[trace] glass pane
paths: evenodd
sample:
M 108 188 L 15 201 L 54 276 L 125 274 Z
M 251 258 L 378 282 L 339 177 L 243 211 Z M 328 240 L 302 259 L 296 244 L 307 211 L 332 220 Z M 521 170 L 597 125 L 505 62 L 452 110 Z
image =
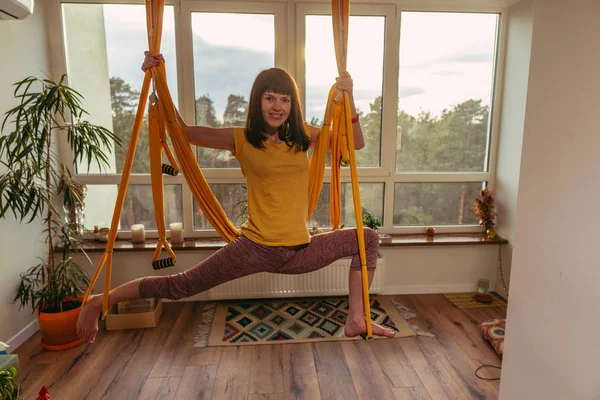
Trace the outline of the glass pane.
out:
M 365 147 L 356 153 L 358 167 L 375 167 L 380 166 L 383 74 L 385 17 L 376 16 L 350 16 L 349 23 L 348 54 L 347 69 L 353 79 L 355 104 L 358 112 L 361 116 L 360 122 L 365 140 Z M 331 16 L 307 15 L 306 20 L 306 41 L 305 50 L 306 86 L 305 117 L 312 125 L 322 126 L 328 94 L 338 74 L 334 48 Z
M 90 114 L 86 119 L 95 124 L 101 125 L 114 132 L 123 141 L 123 146 L 119 148 L 109 158 L 109 173 L 121 173 L 127 151 L 144 76 L 140 68 L 144 58 L 143 52 L 148 49 L 147 38 L 145 5 L 105 4 L 63 4 L 64 29 L 69 79 L 70 85 L 84 96 L 83 106 Z M 165 6 L 162 40 L 162 52 L 166 60 L 167 77 L 173 99 L 177 105 L 177 84 L 175 46 L 174 13 L 172 6 Z M 147 123 L 145 117 L 132 169 L 132 173 L 149 173 L 149 161 Z M 87 162 L 76 166 L 81 173 L 87 172 Z M 91 172 L 98 172 L 92 167 Z
M 470 210 L 477 196 L 484 186 L 484 183 L 476 182 L 463 183 L 459 182 L 442 183 L 395 183 L 393 224 L 396 226 L 401 225 L 423 226 L 434 225 L 476 225 L 479 221 Z
M 215 127 L 244 126 L 250 92 L 254 80 L 260 71 L 274 66 L 274 14 L 208 13 L 193 12 L 192 15 L 196 124 Z M 197 159 L 202 168 L 236 168 L 240 166 L 229 151 L 206 149 L 197 146 Z
M 481 172 L 487 170 L 487 159 L 490 107 L 493 91 L 494 58 L 496 50 L 496 35 L 498 27 L 498 14 L 414 12 L 403 12 L 401 19 L 399 90 L 399 111 L 397 129 L 396 172 L 414 171 L 453 172 Z
M 243 184 L 211 184 L 210 186 L 215 196 L 223 208 L 227 216 L 235 226 L 239 228 L 247 219 L 246 186 Z M 195 199 L 193 212 L 194 216 L 194 230 L 214 229 L 201 211 Z
M 152 186 L 147 184 L 128 185 L 128 189 L 121 214 L 119 230 L 127 230 L 134 224 L 143 224 L 146 230 L 156 229 L 156 220 L 152 197 Z M 119 184 L 113 185 L 87 185 L 87 194 L 85 204 L 85 225 L 89 229 L 96 225 L 100 227 L 110 227 L 117 197 Z M 183 222 L 182 190 L 181 185 L 164 185 L 164 212 L 167 230 L 170 223 L 175 222 Z
M 383 223 L 383 213 L 384 183 L 360 183 L 359 188 L 361 204 L 362 208 L 368 210 Z M 331 227 L 330 208 L 330 184 L 324 182 L 320 195 L 318 204 L 313 214 L 309 219 L 309 227 Z M 340 196 L 341 198 L 341 223 L 347 227 L 356 226 L 356 221 L 355 217 L 351 183 L 342 183 Z

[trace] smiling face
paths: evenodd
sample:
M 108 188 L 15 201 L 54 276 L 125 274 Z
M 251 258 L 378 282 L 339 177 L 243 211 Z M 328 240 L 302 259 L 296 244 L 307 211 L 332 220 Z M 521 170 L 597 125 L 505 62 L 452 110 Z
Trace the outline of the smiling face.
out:
M 264 124 L 265 133 L 270 134 L 276 133 L 281 126 L 282 126 L 289 116 L 291 111 L 292 100 L 290 95 L 280 94 L 271 91 L 267 91 L 261 95 L 261 107 Z
M 300 101 L 298 88 L 294 79 L 287 71 L 279 68 L 271 68 L 262 71 L 258 74 L 252 86 L 248 107 L 248 114 L 246 122 L 246 136 L 250 144 L 258 149 L 265 149 L 264 141 L 269 139 L 265 136 L 272 136 L 277 133 L 280 140 L 286 142 L 290 147 L 294 147 L 300 151 L 307 151 L 310 141 L 304 128 L 304 119 Z

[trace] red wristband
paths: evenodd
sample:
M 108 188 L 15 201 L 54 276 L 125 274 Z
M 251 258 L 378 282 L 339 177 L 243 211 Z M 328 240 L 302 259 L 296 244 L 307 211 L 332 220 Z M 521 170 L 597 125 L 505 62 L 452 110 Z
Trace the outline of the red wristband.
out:
M 354 124 L 354 123 L 358 123 L 359 121 L 359 116 L 357 113 L 356 117 L 352 118 L 351 122 Z

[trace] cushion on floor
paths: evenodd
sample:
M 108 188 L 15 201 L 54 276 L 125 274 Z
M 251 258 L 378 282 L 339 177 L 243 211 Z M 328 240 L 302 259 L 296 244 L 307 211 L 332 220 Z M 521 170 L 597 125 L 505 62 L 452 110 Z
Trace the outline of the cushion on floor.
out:
M 494 319 L 483 322 L 480 326 L 483 336 L 492 346 L 497 354 L 501 356 L 503 355 L 504 345 L 505 327 L 506 319 Z

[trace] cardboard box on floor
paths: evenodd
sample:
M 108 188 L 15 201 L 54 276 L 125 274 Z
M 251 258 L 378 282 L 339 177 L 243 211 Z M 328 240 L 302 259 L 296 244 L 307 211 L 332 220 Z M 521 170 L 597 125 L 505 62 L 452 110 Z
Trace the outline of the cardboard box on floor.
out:
M 106 330 L 119 330 L 128 329 L 149 328 L 156 327 L 162 313 L 163 305 L 162 300 L 157 299 L 155 309 L 151 311 L 138 313 L 118 314 L 118 309 L 117 305 L 111 306 L 105 318 Z

